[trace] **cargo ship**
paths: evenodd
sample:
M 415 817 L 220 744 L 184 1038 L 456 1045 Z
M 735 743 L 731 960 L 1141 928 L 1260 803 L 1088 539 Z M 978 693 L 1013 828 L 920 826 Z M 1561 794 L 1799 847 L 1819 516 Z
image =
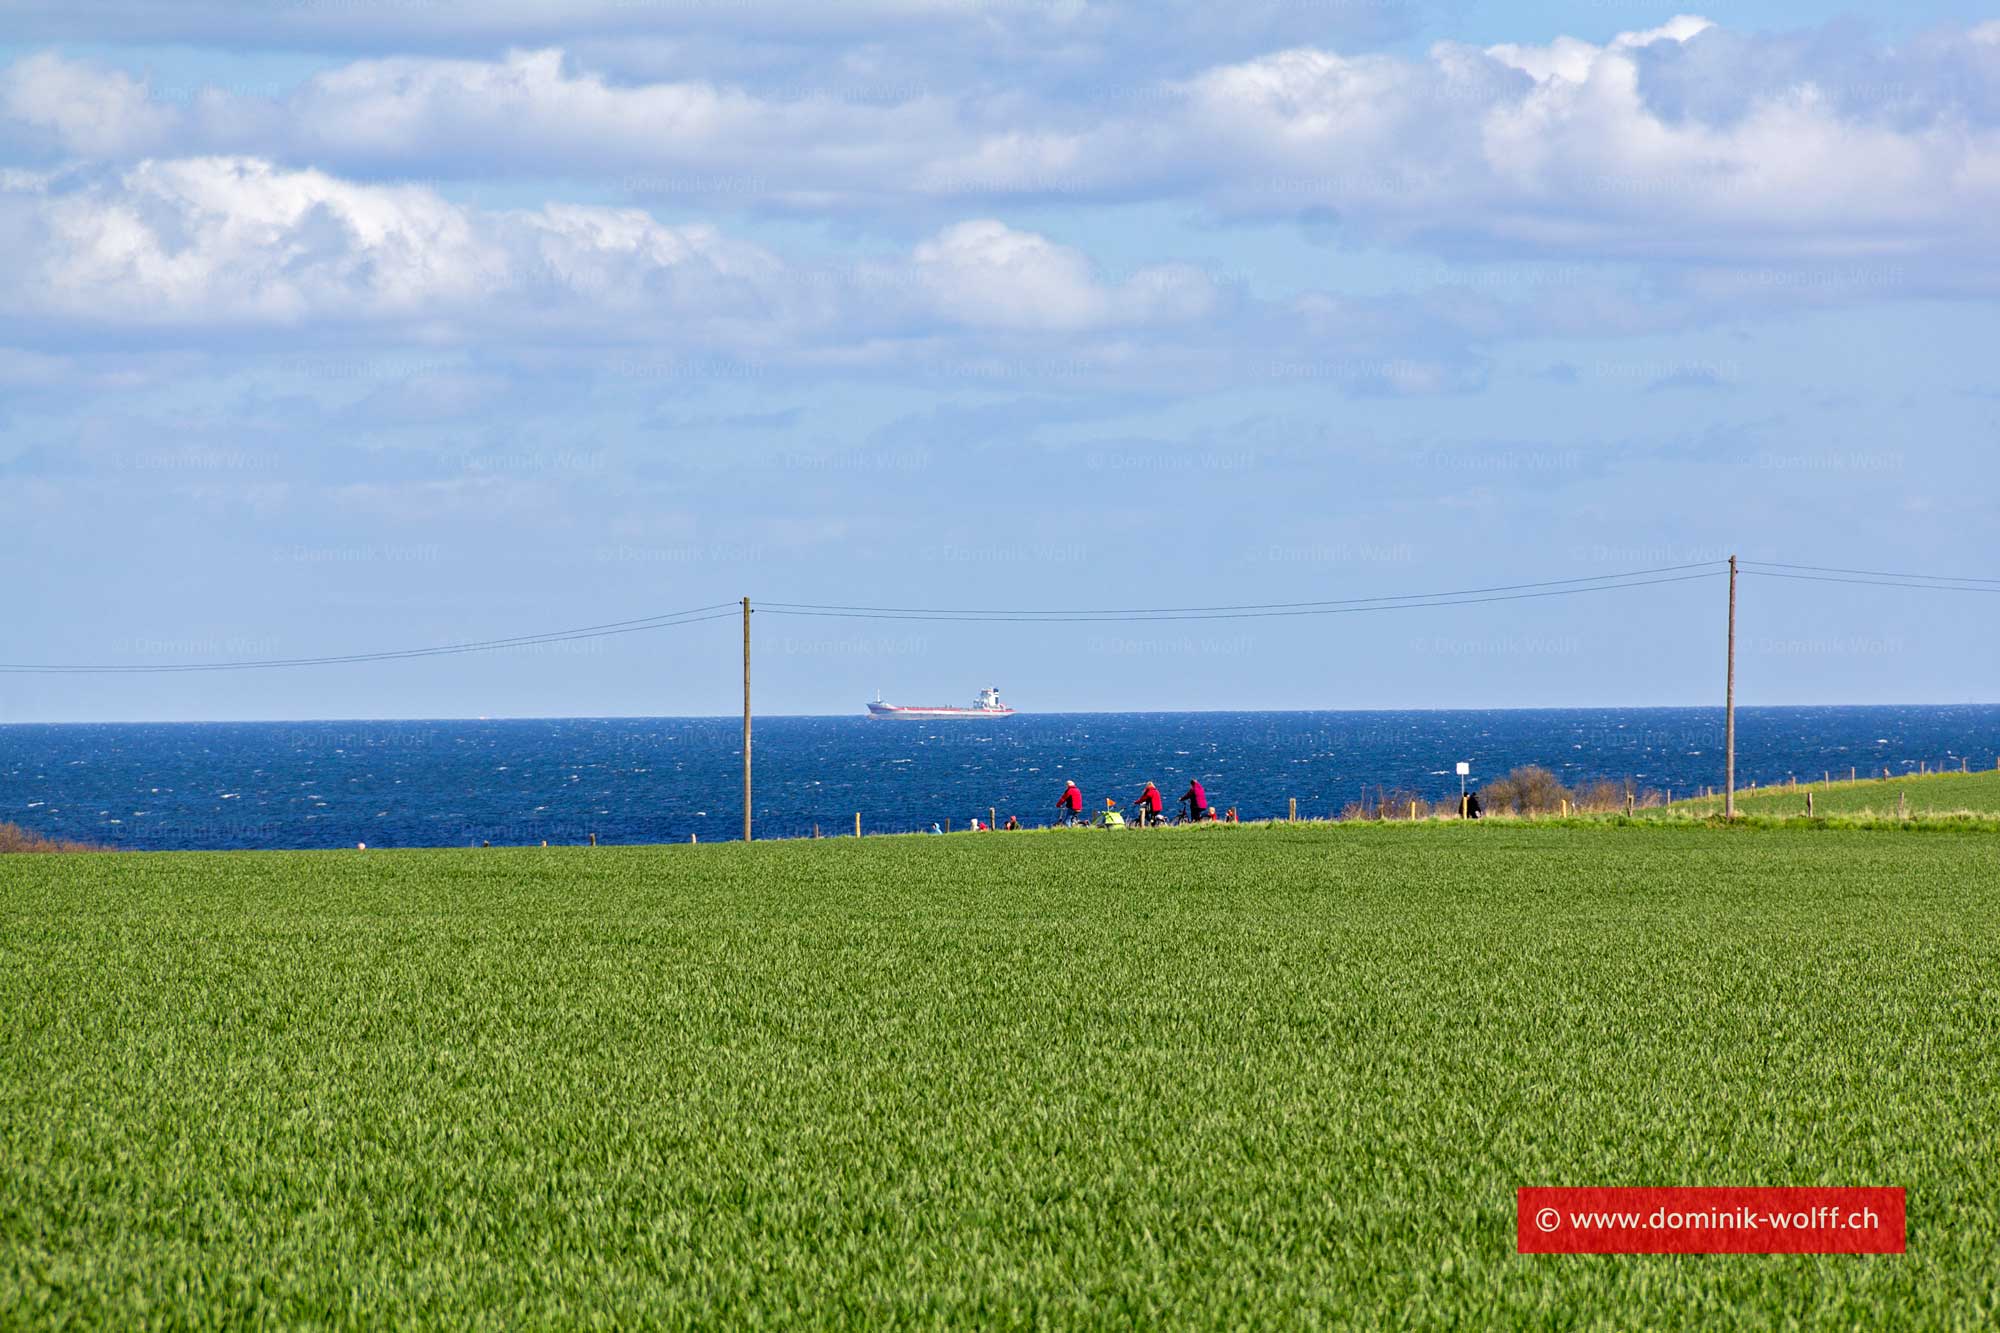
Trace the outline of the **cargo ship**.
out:
M 997 688 L 990 687 L 981 691 L 977 702 L 969 706 L 917 706 L 888 704 L 882 701 L 878 692 L 876 699 L 868 704 L 870 717 L 907 720 L 936 720 L 993 718 L 1012 716 L 1015 710 L 1002 704 Z

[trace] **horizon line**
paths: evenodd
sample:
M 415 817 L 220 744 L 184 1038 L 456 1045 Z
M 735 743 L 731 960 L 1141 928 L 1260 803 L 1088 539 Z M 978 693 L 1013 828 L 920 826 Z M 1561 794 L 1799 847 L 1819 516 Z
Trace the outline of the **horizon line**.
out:
M 582 713 L 564 714 L 221 718 L 16 719 L 0 721 L 0 728 L 19 726 L 256 725 L 346 723 L 586 721 L 707 721 L 741 723 L 742 714 L 734 712 L 719 714 Z M 1441 715 L 1478 713 L 1629 711 L 1723 711 L 1723 702 L 1696 704 L 1511 705 L 1452 707 L 1236 708 L 1090 709 L 1014 712 L 1014 718 L 1135 717 L 1156 716 L 1420 713 Z M 1737 703 L 1737 711 L 1836 708 L 2000 708 L 2000 701 L 1963 700 L 1948 702 L 1931 701 L 1779 703 Z M 753 719 L 892 721 L 864 713 L 753 712 Z M 1010 718 L 973 719 L 909 719 L 945 721 L 974 720 L 1004 726 Z

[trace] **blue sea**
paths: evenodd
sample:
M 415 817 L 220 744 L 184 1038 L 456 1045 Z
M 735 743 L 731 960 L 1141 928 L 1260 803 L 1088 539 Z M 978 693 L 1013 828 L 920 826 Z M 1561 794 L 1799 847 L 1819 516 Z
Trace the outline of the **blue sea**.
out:
M 599 842 L 617 844 L 725 840 L 740 836 L 740 719 L 567 719 L 128 724 L 16 724 L 0 726 L 0 818 L 40 833 L 136 849 L 448 846 Z M 1008 720 L 920 723 L 844 717 L 771 717 L 755 724 L 755 833 L 768 838 L 851 832 L 856 811 L 868 832 L 910 831 L 1013 813 L 1030 825 L 1048 822 L 1065 779 L 1076 779 L 1093 808 L 1108 794 L 1126 804 L 1150 778 L 1172 799 L 1197 775 L 1219 807 L 1235 806 L 1245 819 L 1283 815 L 1296 797 L 1301 815 L 1325 816 L 1389 790 L 1440 798 L 1457 794 L 1456 761 L 1471 763 L 1474 784 L 1521 764 L 1546 764 L 1572 781 L 1603 777 L 1682 795 L 1722 782 L 1722 711 L 1713 708 L 1366 712 L 1226 712 L 1015 716 Z M 2000 705 L 1749 708 L 1738 710 L 1738 778 L 1743 784 L 1943 767 L 1992 768 L 2000 758 Z

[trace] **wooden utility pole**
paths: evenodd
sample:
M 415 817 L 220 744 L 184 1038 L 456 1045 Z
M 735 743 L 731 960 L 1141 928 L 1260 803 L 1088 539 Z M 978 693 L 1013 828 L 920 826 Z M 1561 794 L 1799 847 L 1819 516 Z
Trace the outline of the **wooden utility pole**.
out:
M 1734 667 L 1735 663 L 1737 559 L 1733 554 L 1729 559 L 1728 632 L 1725 725 L 1725 776 L 1726 780 L 1725 817 L 1732 819 L 1736 816 L 1735 793 L 1735 744 Z M 747 760 L 747 714 L 746 710 L 746 764 Z
M 743 789 L 743 839 L 746 843 L 752 840 L 752 752 L 750 599 L 746 596 L 742 600 L 743 626 L 743 717 L 742 740 Z

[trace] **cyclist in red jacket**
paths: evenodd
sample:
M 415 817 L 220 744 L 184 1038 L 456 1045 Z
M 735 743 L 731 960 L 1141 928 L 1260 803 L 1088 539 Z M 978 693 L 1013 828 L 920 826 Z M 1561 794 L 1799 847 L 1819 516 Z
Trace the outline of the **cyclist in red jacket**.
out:
M 1069 780 L 1057 803 L 1059 813 L 1056 822 L 1063 825 L 1072 825 L 1080 819 L 1083 808 L 1083 800 L 1081 792 L 1074 781 Z
M 1137 799 L 1136 804 L 1142 826 L 1160 822 L 1163 804 L 1163 799 L 1155 784 L 1149 780 Z
M 1188 788 L 1179 799 L 1179 803 L 1186 808 L 1187 815 L 1191 820 L 1198 821 L 1209 818 L 1208 800 L 1202 784 L 1196 778 L 1191 780 Z

